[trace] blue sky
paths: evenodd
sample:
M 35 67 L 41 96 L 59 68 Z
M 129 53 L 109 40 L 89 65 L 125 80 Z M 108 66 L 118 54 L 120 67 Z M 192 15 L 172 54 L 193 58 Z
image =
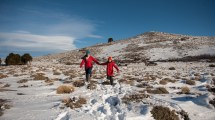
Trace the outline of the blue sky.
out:
M 33 56 L 37 56 L 51 54 L 88 46 L 106 42 L 109 37 L 111 37 L 115 40 L 127 38 L 149 31 L 156 31 L 201 36 L 215 36 L 215 0 L 0 0 L 0 57 L 4 57 L 12 52 L 21 54 L 25 53 L 29 53 Z

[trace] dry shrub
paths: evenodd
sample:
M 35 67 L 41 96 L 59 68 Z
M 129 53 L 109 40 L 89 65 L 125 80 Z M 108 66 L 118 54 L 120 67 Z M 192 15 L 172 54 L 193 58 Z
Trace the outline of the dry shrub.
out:
M 165 80 L 161 80 L 159 83 L 163 85 L 166 85 L 167 83 L 167 81 Z
M 23 79 L 16 82 L 19 83 L 25 83 L 29 81 L 27 79 Z
M 1 73 L 0 74 L 0 79 L 2 79 L 8 77 L 8 76 Z
M 2 88 L 10 87 L 11 85 L 7 83 L 8 84 L 5 84 Z
M 71 109 L 80 108 L 84 105 L 82 104 L 86 104 L 87 102 L 87 100 L 85 98 L 81 97 L 78 98 L 75 97 L 71 98 L 67 98 L 61 101 L 66 104 L 64 105 L 71 108 Z
M 17 87 L 19 88 L 25 88 L 30 86 L 27 85 L 23 85 L 21 86 Z
M 176 81 L 177 80 L 173 80 L 169 78 L 165 78 L 161 80 L 166 80 L 164 81 L 175 83 Z
M 34 80 L 47 80 L 49 78 L 44 76 L 46 74 L 42 73 L 36 73 L 38 74 L 32 75 L 33 79 Z
M 54 70 L 53 75 L 61 75 L 61 73 L 57 71 L 55 71 Z
M 128 104 L 130 102 L 138 102 L 136 103 L 141 102 L 143 102 L 141 101 L 145 98 L 148 98 L 149 96 L 149 95 L 141 93 L 134 93 L 136 94 L 126 95 L 122 98 L 122 102 L 126 104 Z
M 173 67 L 170 67 L 169 70 L 177 70 Z
M 118 81 L 119 83 L 128 84 L 132 86 L 134 85 L 134 81 L 132 80 L 121 79 Z
M 215 64 L 210 64 L 209 67 L 215 67 Z
M 209 101 L 209 103 L 213 105 L 215 108 L 215 97 L 214 99 Z
M 85 84 L 84 80 L 77 80 L 73 82 L 73 85 L 76 87 L 81 87 L 85 85 Z
M 101 85 L 110 85 L 110 81 L 105 81 L 101 83 L 103 84 Z
M 191 80 L 186 80 L 185 83 L 189 85 L 195 85 L 196 84 L 195 81 Z
M 70 93 L 74 91 L 74 87 L 70 85 L 62 85 L 58 87 L 56 92 L 58 93 L 56 94 L 61 94 Z
M 149 84 L 145 82 L 143 83 L 137 84 L 136 87 L 143 88 L 150 86 L 149 85 Z
M 0 116 L 4 115 L 3 114 L 3 111 L 6 109 L 10 109 L 12 107 L 8 104 L 7 103 L 8 101 L 4 99 L 0 99 Z
M 209 86 L 208 91 L 211 92 L 215 93 L 215 88 L 210 87 Z
M 97 85 L 93 83 L 89 83 L 91 84 L 88 84 L 87 88 L 91 90 L 93 90 L 97 88 Z
M 148 89 L 147 88 L 147 92 L 153 94 L 168 94 L 169 92 L 165 89 L 167 88 L 161 87 L 158 88 L 154 90 Z
M 52 83 L 56 80 L 52 80 L 49 79 L 45 80 L 45 83 Z
M 186 86 L 181 88 L 181 93 L 184 94 L 189 94 L 190 93 L 190 89 Z
M 155 106 L 151 111 L 152 114 L 155 120 L 180 120 L 178 116 L 176 114 L 174 110 L 171 111 L 168 107 L 159 106 Z
M 23 93 L 17 93 L 17 95 L 26 95 Z

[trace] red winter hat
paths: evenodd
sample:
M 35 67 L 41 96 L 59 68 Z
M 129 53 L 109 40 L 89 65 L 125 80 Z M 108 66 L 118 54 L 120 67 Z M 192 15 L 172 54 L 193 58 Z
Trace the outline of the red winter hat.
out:
M 110 56 L 109 55 L 108 60 L 112 60 L 112 57 Z

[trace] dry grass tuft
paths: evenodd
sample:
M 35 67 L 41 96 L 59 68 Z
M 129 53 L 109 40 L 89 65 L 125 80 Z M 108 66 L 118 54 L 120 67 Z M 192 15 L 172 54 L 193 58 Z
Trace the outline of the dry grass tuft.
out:
M 173 67 L 170 67 L 169 70 L 177 70 Z
M 189 85 L 195 85 L 196 84 L 195 81 L 191 80 L 186 80 L 185 83 Z
M 27 79 L 24 79 L 17 81 L 17 83 L 27 83 L 29 81 Z
M 181 88 L 181 93 L 184 94 L 190 94 L 190 89 L 186 86 Z
M 0 74 L 0 79 L 2 79 L 8 77 L 8 76 L 1 73 Z
M 209 67 L 215 67 L 215 64 L 210 64 Z
M 161 80 L 159 83 L 163 85 L 166 85 L 168 82 L 165 80 Z
M 91 90 L 93 90 L 97 88 L 97 85 L 93 83 L 89 83 L 91 84 L 88 84 L 87 88 Z
M 7 83 L 8 84 L 5 84 L 2 88 L 10 87 L 11 85 Z
M 85 84 L 84 80 L 77 80 L 73 82 L 73 85 L 76 87 L 81 87 L 85 85 Z
M 58 93 L 56 94 L 62 94 L 74 92 L 74 90 L 75 90 L 73 86 L 69 85 L 62 85 L 58 87 L 56 92 Z
M 158 88 L 154 90 L 149 89 L 145 90 L 149 93 L 154 94 L 168 94 L 169 92 L 165 89 L 167 88 L 161 87 Z
M 17 87 L 19 88 L 25 88 L 30 86 L 27 85 L 23 85 L 21 86 Z
M 36 73 L 38 74 L 32 75 L 33 79 L 34 80 L 47 80 L 49 78 L 44 76 L 46 74 L 42 73 Z
M 178 116 L 176 114 L 174 110 L 171 111 L 168 107 L 159 106 L 155 106 L 151 111 L 152 114 L 155 120 L 180 120 Z
M 122 102 L 126 104 L 128 104 L 130 102 L 138 102 L 136 103 L 141 102 L 143 102 L 141 101 L 145 98 L 148 98 L 150 96 L 142 93 L 134 93 L 136 94 L 126 95 L 122 98 Z
M 7 104 L 8 101 L 4 99 L 0 99 L 0 116 L 4 115 L 3 114 L 3 111 L 6 109 L 10 109 L 11 107 L 11 105 Z
M 78 98 L 74 97 L 72 98 L 67 98 L 62 100 L 62 101 L 65 105 L 66 106 L 72 108 L 70 109 L 80 108 L 84 105 L 82 104 L 86 104 L 87 102 L 87 100 L 85 98 L 81 97 Z
M 121 79 L 120 78 L 119 83 L 128 84 L 132 86 L 134 85 L 134 80 L 131 80 Z

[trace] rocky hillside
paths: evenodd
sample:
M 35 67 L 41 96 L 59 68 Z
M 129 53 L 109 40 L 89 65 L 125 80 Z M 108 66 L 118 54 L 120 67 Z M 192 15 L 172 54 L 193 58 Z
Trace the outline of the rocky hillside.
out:
M 215 37 L 210 37 L 190 36 L 177 34 L 173 34 L 160 32 L 148 32 L 123 40 L 118 40 L 114 42 L 110 43 L 99 44 L 85 48 L 80 49 L 58 54 L 51 55 L 39 57 L 34 59 L 36 61 L 52 61 L 58 63 L 73 64 L 77 64 L 80 62 L 80 58 L 84 55 L 84 51 L 87 49 L 91 51 L 91 54 L 100 60 L 105 60 L 108 56 L 112 56 L 118 63 L 129 63 L 131 62 L 136 63 L 150 61 L 191 61 L 202 60 L 215 61 Z

